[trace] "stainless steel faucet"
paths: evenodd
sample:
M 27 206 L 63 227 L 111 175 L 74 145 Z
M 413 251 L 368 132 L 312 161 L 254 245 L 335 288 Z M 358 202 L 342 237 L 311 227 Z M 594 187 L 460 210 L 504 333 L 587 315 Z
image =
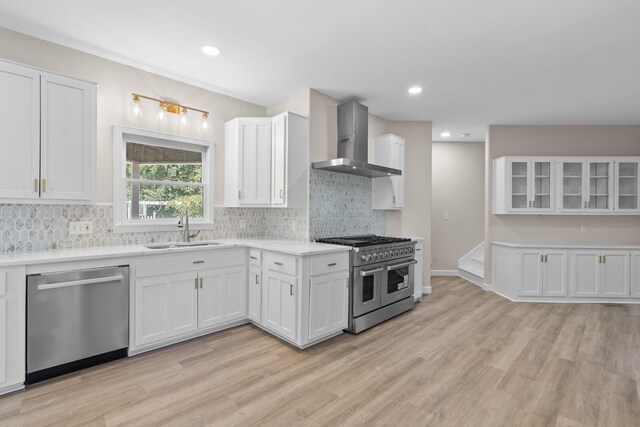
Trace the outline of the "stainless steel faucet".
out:
M 178 228 L 183 229 L 183 242 L 190 242 L 192 238 L 196 237 L 199 233 L 199 231 L 192 233 L 190 231 L 189 218 L 188 209 L 186 208 L 182 210 L 180 218 L 177 225 Z

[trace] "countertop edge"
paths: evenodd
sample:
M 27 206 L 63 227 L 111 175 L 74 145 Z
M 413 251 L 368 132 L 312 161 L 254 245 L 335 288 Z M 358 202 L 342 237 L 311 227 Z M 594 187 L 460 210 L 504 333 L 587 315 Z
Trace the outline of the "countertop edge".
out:
M 640 244 L 621 244 L 599 243 L 547 243 L 549 244 L 541 243 L 532 243 L 510 242 L 495 241 L 490 243 L 495 246 L 498 246 L 514 248 L 548 248 L 571 249 L 617 249 L 640 250 Z

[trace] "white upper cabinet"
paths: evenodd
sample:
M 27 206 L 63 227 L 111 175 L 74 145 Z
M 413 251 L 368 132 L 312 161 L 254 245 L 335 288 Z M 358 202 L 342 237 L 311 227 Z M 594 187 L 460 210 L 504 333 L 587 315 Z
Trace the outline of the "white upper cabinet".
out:
M 616 158 L 614 161 L 615 176 L 614 183 L 614 192 L 615 196 L 614 203 L 614 211 L 624 213 L 640 213 L 640 195 L 639 191 L 640 187 L 640 157 L 630 157 L 628 158 Z
M 397 210 L 403 208 L 405 204 L 405 140 L 398 136 L 392 134 L 388 134 L 374 138 L 374 157 L 372 163 L 379 165 L 401 170 L 403 174 L 399 176 L 376 178 L 372 179 L 372 201 L 373 209 L 386 210 Z
M 229 206 L 270 206 L 271 170 L 271 118 L 237 118 L 225 124 L 225 204 Z
M 552 212 L 554 208 L 554 200 L 552 194 L 555 175 L 553 158 L 541 157 L 537 158 L 519 157 L 503 157 L 494 162 L 494 184 L 496 192 L 501 192 L 500 196 L 504 201 L 498 205 L 494 204 L 494 213 L 531 213 Z M 494 198 L 494 202 L 498 199 Z
M 54 202 L 64 201 L 90 203 L 95 199 L 96 101 L 96 84 L 47 73 L 27 67 L 0 61 L 0 89 L 4 101 L 0 107 L 0 132 L 3 136 L 0 146 L 0 198 L 7 202 L 47 201 Z
M 226 123 L 225 128 L 225 206 L 262 207 L 306 207 L 308 148 L 308 131 L 306 118 L 287 112 L 271 118 L 237 118 Z
M 558 212 L 577 213 L 585 212 L 596 213 L 607 213 L 613 211 L 612 203 L 613 199 L 613 158 L 562 158 L 557 161 L 560 178 L 558 188 Z
M 640 214 L 640 157 L 520 157 L 503 157 L 493 160 L 493 214 Z

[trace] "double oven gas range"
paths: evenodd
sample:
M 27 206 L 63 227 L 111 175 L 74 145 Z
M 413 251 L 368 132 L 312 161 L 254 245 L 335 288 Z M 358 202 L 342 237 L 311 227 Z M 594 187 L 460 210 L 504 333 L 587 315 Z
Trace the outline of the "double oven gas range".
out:
M 316 242 L 351 246 L 350 262 L 349 325 L 347 332 L 358 333 L 406 311 L 414 308 L 414 270 L 416 262 L 415 257 L 415 242 L 407 238 L 388 237 L 372 235 L 355 236 L 318 239 Z

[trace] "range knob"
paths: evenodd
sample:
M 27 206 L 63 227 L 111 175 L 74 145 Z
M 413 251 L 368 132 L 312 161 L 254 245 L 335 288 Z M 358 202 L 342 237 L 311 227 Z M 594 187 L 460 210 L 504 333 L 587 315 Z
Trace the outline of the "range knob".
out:
M 373 253 L 372 257 L 374 261 L 377 260 L 378 260 L 378 253 Z
M 400 251 L 399 250 L 395 250 L 394 252 L 394 256 L 396 256 L 400 255 Z
M 367 259 L 367 255 L 363 254 L 361 256 L 361 260 L 366 262 L 367 261 L 366 257 Z
M 390 252 L 389 251 L 385 251 L 385 258 L 388 258 L 390 256 Z

